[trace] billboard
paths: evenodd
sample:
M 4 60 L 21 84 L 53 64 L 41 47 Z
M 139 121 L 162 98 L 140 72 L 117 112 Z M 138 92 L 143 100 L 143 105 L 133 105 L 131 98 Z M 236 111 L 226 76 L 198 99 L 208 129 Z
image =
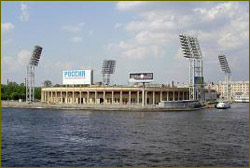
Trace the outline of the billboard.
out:
M 195 77 L 194 80 L 194 84 L 197 85 L 203 85 L 204 83 L 204 78 L 202 77 Z
M 83 84 L 92 84 L 93 82 L 93 71 L 91 70 L 66 70 L 64 71 L 63 72 L 63 85 L 67 85 L 76 84 L 74 85 Z
M 130 73 L 129 76 L 129 82 L 152 82 L 153 80 L 153 73 Z

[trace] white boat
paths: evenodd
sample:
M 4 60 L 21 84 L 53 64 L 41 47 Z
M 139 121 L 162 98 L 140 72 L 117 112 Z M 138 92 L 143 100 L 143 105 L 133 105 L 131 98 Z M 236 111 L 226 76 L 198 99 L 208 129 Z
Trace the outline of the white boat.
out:
M 227 102 L 219 102 L 216 106 L 217 109 L 226 109 L 231 107 L 229 103 Z

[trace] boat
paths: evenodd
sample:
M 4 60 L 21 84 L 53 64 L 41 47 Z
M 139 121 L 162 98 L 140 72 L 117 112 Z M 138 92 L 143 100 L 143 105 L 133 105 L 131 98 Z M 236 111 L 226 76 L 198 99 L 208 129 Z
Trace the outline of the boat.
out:
M 217 109 L 226 109 L 231 107 L 229 103 L 230 102 L 219 102 L 216 106 Z

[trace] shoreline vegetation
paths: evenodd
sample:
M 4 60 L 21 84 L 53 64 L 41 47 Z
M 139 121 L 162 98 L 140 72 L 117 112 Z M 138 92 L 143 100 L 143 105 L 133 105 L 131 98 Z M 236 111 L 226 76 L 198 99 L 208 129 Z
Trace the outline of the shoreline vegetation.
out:
M 1 100 L 18 100 L 20 99 L 25 100 L 26 96 L 26 88 L 25 83 L 21 83 L 19 84 L 15 82 L 10 81 L 10 83 L 8 80 L 7 84 L 1 84 Z M 41 87 L 35 87 L 34 90 L 34 95 L 35 99 L 40 100 L 41 98 Z
M 69 104 L 50 104 L 42 103 L 38 102 L 32 103 L 13 101 L 3 101 L 2 99 L 1 104 L 1 108 L 25 108 L 44 109 L 61 109 L 80 110 L 100 111 L 117 111 L 146 112 L 160 112 L 189 111 L 198 110 L 207 107 L 195 108 L 170 108 L 155 106 L 144 106 L 144 107 L 140 105 L 95 105 L 97 104 L 89 105 Z

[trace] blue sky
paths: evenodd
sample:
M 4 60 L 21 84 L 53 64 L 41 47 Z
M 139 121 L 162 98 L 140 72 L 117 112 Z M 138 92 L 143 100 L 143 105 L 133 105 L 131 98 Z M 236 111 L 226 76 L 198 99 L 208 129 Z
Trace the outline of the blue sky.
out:
M 103 59 L 117 59 L 116 73 L 112 76 L 111 84 L 128 84 L 128 72 L 154 72 L 154 83 L 166 84 L 172 81 L 183 83 L 188 81 L 188 60 L 181 55 L 178 33 L 187 33 L 198 37 L 204 58 L 204 73 L 205 81 L 223 81 L 223 74 L 220 68 L 217 56 L 221 53 L 226 53 L 232 72 L 232 80 L 249 80 L 249 2 L 121 2 L 31 2 L 11 2 L 1 2 L 1 69 L 2 83 L 6 83 L 7 79 L 20 83 L 24 81 L 26 66 L 35 45 L 41 45 L 44 50 L 39 65 L 36 69 L 36 85 L 41 85 L 44 80 L 51 80 L 53 84 L 62 84 L 62 71 L 68 69 L 94 69 L 94 82 L 102 80 L 100 72 Z

